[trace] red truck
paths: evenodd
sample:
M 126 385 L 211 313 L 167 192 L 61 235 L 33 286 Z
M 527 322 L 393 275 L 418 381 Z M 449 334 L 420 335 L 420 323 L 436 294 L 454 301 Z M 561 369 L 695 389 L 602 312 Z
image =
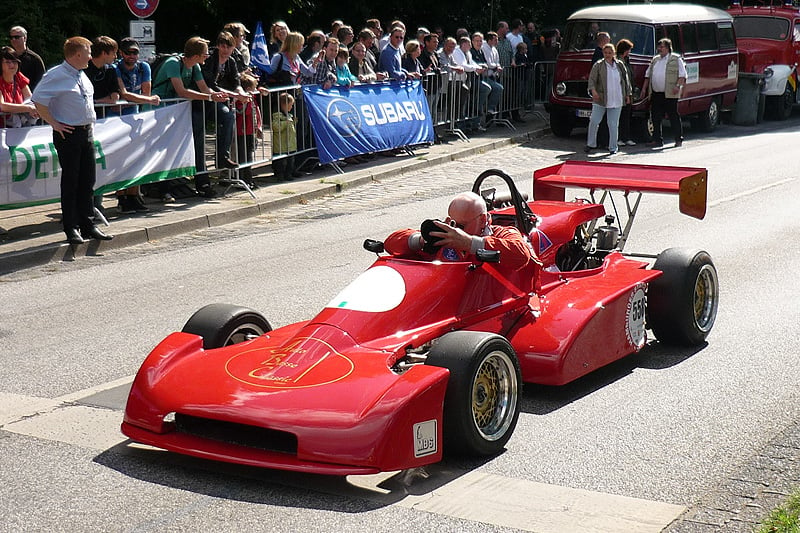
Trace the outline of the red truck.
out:
M 798 81 L 797 66 L 800 61 L 800 10 L 789 0 L 782 2 L 760 2 L 756 5 L 743 5 L 739 0 L 735 0 L 727 11 L 733 18 L 739 54 L 739 68 L 740 76 L 753 76 L 758 79 L 761 95 L 765 96 L 765 115 L 769 118 L 785 121 L 791 114 L 793 105 L 798 103 Z

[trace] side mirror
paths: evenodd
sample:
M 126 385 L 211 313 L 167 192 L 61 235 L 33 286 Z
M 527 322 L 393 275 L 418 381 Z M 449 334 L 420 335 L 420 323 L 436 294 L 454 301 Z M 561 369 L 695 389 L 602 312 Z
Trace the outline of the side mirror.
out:
M 370 239 L 366 239 L 363 244 L 364 249 L 371 252 L 378 254 L 385 252 L 384 243 L 380 241 Z
M 500 259 L 500 251 L 494 250 L 479 249 L 476 253 L 476 258 L 480 261 L 488 263 L 499 263 Z

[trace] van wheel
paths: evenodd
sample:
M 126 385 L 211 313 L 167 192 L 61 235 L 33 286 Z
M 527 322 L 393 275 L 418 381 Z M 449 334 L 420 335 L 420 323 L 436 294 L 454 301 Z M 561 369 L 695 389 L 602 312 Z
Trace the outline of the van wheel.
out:
M 703 132 L 709 133 L 714 131 L 719 124 L 720 120 L 720 108 L 718 100 L 716 98 L 711 100 L 709 107 L 706 111 L 699 114 L 696 119 L 692 120 L 692 127 Z
M 633 136 L 640 142 L 651 142 L 654 129 L 652 119 L 649 114 L 645 117 L 635 118 L 632 119 L 631 128 Z
M 569 112 L 553 110 L 550 115 L 550 128 L 553 134 L 558 137 L 566 138 L 570 136 L 575 124 L 575 117 L 568 113 Z
M 769 118 L 776 120 L 787 120 L 791 115 L 796 96 L 795 92 L 787 81 L 785 90 L 782 96 L 766 96 L 766 111 Z

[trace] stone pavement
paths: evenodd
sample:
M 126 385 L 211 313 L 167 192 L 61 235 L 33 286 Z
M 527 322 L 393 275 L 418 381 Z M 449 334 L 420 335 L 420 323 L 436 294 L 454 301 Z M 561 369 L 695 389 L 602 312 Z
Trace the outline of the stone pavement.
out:
M 373 181 L 468 157 L 544 135 L 550 129 L 540 113 L 528 115 L 525 124 L 517 124 L 515 131 L 505 127 L 494 127 L 480 136 L 465 142 L 449 136 L 448 142 L 416 149 L 414 156 L 400 155 L 393 157 L 378 156 L 370 162 L 344 167 L 344 174 L 338 174 L 328 167 L 318 169 L 309 176 L 288 182 L 277 182 L 272 178 L 269 166 L 255 171 L 259 188 L 254 191 L 255 199 L 240 187 L 217 184 L 217 192 L 226 192 L 216 199 L 190 198 L 164 204 L 155 199 L 145 199 L 149 212 L 130 215 L 120 215 L 114 194 L 104 196 L 104 206 L 109 225 L 100 229 L 116 237 L 111 241 L 90 241 L 86 244 L 74 246 L 67 243 L 61 227 L 60 203 L 10 210 L 0 211 L 0 275 L 51 262 L 70 261 L 80 256 L 98 254 L 111 249 L 156 241 L 174 235 L 226 224 L 262 214 Z

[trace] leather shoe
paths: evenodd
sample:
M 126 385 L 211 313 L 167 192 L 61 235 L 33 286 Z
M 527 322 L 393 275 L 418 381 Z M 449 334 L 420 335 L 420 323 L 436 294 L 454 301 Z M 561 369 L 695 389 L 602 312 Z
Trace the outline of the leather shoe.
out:
M 217 166 L 221 168 L 224 168 L 233 169 L 237 168 L 238 164 L 230 159 L 231 158 L 224 158 L 219 162 Z
M 82 239 L 92 239 L 108 241 L 112 240 L 114 236 L 103 233 L 100 229 L 94 226 L 89 229 L 81 232 Z
M 675 145 L 674 145 L 677 149 L 677 147 L 681 147 L 683 143 L 683 140 L 681 139 L 679 139 L 675 141 Z
M 85 241 L 78 230 L 73 228 L 74 229 L 69 229 L 65 231 L 69 244 L 77 245 L 85 243 Z

